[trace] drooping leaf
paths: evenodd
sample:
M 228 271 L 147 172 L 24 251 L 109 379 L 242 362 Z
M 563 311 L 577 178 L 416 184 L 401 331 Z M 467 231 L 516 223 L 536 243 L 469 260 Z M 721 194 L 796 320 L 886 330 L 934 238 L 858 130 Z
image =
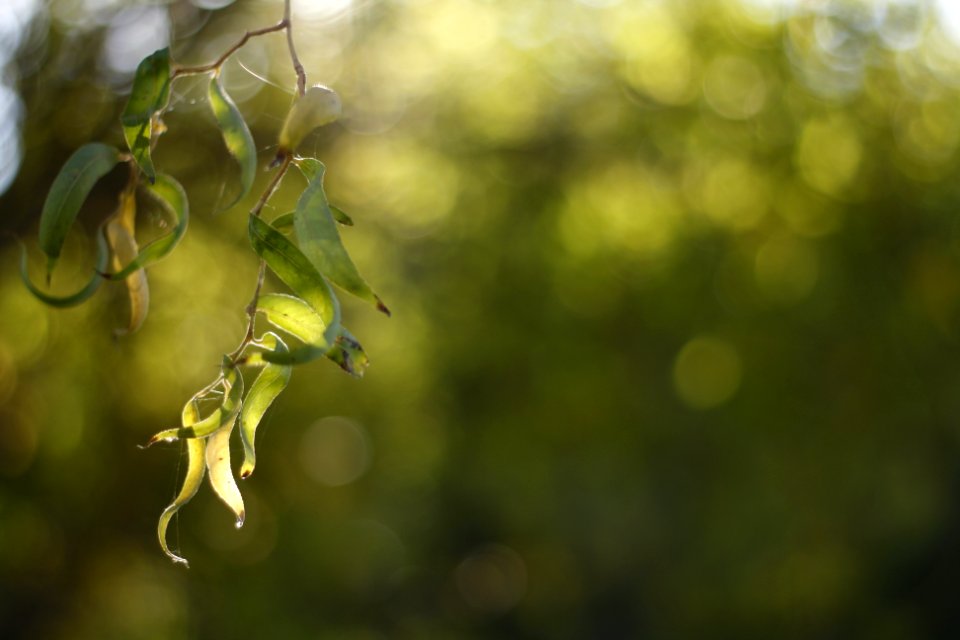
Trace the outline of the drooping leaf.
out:
M 108 220 L 106 226 L 106 234 L 112 253 L 112 265 L 114 269 L 120 269 L 122 264 L 134 260 L 138 253 L 138 248 L 134 237 L 135 227 L 136 201 L 134 189 L 128 189 L 121 194 L 119 207 L 115 215 Z M 141 268 L 128 275 L 124 280 L 130 303 L 130 313 L 127 327 L 113 331 L 117 336 L 135 332 L 139 329 L 146 317 L 149 305 L 149 288 L 145 270 Z
M 186 559 L 173 553 L 168 547 L 166 539 L 166 531 L 170 521 L 180 508 L 191 500 L 197 492 L 202 482 L 206 468 L 205 459 L 206 439 L 188 439 L 186 443 L 188 458 L 188 465 L 183 484 L 178 494 L 170 505 L 161 514 L 158 524 L 157 533 L 161 547 L 165 554 L 175 562 L 189 566 Z M 189 402 L 183 413 L 182 424 L 186 427 L 195 423 L 200 416 L 195 403 Z
M 325 167 L 322 162 L 314 158 L 301 158 L 297 157 L 295 163 L 309 183 L 318 177 L 322 180 L 323 173 L 325 172 Z M 331 212 L 335 220 L 339 223 L 345 226 L 353 226 L 354 222 L 350 216 L 340 208 L 328 203 Z
M 255 178 L 257 165 L 256 147 L 252 135 L 239 110 L 222 86 L 218 72 L 211 80 L 208 91 L 209 103 L 222 134 L 225 143 L 232 156 L 237 160 L 241 170 L 241 192 L 226 208 L 230 208 L 250 192 Z
M 328 87 L 321 85 L 316 85 L 309 88 L 304 95 L 297 99 L 288 112 L 279 136 L 279 143 L 280 153 L 287 153 L 293 150 L 301 141 L 304 137 L 316 128 L 337 120 L 341 114 L 342 108 L 341 100 L 335 91 Z
M 146 185 L 147 192 L 157 199 L 170 216 L 174 224 L 170 232 L 152 241 L 142 248 L 136 257 L 116 272 L 111 274 L 103 273 L 104 277 L 115 280 L 123 279 L 140 269 L 144 268 L 160 260 L 170 253 L 178 244 L 186 231 L 189 219 L 189 207 L 186 194 L 182 186 L 171 176 L 164 174 L 157 174 L 155 183 L 151 185 Z
M 21 278 L 29 292 L 43 302 L 54 307 L 64 308 L 78 305 L 91 297 L 98 289 L 104 280 L 97 272 L 107 268 L 110 254 L 105 236 L 104 224 L 100 224 L 95 234 L 97 250 L 95 270 L 89 281 L 79 290 L 71 295 L 57 296 L 43 292 L 30 281 L 28 270 L 28 253 L 25 245 L 20 243 L 21 250 L 20 273 Z
M 221 384 L 223 391 L 223 402 L 205 418 L 179 428 L 166 429 L 157 433 L 148 441 L 147 446 L 151 446 L 157 442 L 181 439 L 203 438 L 210 435 L 235 419 L 242 405 L 242 398 L 244 389 L 243 380 L 236 367 L 230 365 L 229 359 L 223 358 Z M 193 404 L 196 400 L 192 398 L 187 404 Z
M 240 473 L 240 478 L 247 478 L 253 473 L 256 464 L 255 443 L 255 434 L 258 426 L 268 408 L 287 385 L 291 376 L 291 367 L 287 365 L 267 364 L 261 371 L 253 383 L 244 401 L 240 416 L 241 438 L 244 449 L 244 459 Z M 268 332 L 260 341 L 267 350 L 284 353 L 289 350 L 279 337 Z
M 157 51 L 143 59 L 138 65 L 135 75 L 130 97 L 121 115 L 121 121 L 125 139 L 137 164 L 152 183 L 157 178 L 151 156 L 151 146 L 154 122 L 154 114 L 163 109 L 169 99 L 170 77 L 169 49 L 165 48 Z
M 342 243 L 330 207 L 323 189 L 324 167 L 319 161 L 308 159 L 297 164 L 310 167 L 304 172 L 312 174 L 308 187 L 303 193 L 297 203 L 294 222 L 299 245 L 303 253 L 317 269 L 322 274 L 342 289 L 376 305 L 378 309 L 389 315 L 389 310 L 361 276 Z
M 335 220 L 339 223 L 346 226 L 353 226 L 354 222 L 350 216 L 340 208 L 330 204 L 329 206 Z
M 248 229 L 251 244 L 258 255 L 263 258 L 274 273 L 298 296 L 307 302 L 317 313 L 325 325 L 324 334 L 326 344 L 330 344 L 335 339 L 340 321 L 340 310 L 339 303 L 329 285 L 299 249 L 280 233 L 260 218 L 250 215 Z
M 336 363 L 347 373 L 357 378 L 362 378 L 369 363 L 369 359 L 359 342 L 345 327 L 341 325 L 338 336 L 333 347 L 325 354 L 328 358 Z
M 282 233 L 288 234 L 293 230 L 294 222 L 294 212 L 289 212 L 280 215 L 269 224 Z
M 55 179 L 46 198 L 41 214 L 39 234 L 39 245 L 48 259 L 46 277 L 48 284 L 53 269 L 59 256 L 68 231 L 73 224 L 82 205 L 96 182 L 110 171 L 120 160 L 120 153 L 116 148 L 98 143 L 91 143 L 82 146 L 71 155 Z
M 209 472 L 210 483 L 216 494 L 231 510 L 234 514 L 237 529 L 243 526 L 245 515 L 244 503 L 232 471 L 229 442 L 236 421 L 235 417 L 220 428 L 207 439 L 206 456 L 206 465 Z
M 298 364 L 323 356 L 327 357 L 338 364 L 346 372 L 361 378 L 369 363 L 367 357 L 360 344 L 344 326 L 340 325 L 335 340 L 331 343 L 325 342 L 325 325 L 317 313 L 304 300 L 288 295 L 272 293 L 263 295 L 259 298 L 257 311 L 263 314 L 270 324 L 290 334 L 304 343 L 304 347 L 294 348 L 287 353 L 265 353 L 260 355 L 260 359 L 267 362 Z

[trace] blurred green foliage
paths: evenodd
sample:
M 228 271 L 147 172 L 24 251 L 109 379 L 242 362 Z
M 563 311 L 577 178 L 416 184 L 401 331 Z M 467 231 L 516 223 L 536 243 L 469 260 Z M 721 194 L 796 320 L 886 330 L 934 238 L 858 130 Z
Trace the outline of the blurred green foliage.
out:
M 365 380 L 355 381 L 327 364 L 301 369 L 259 430 L 257 473 L 243 483 L 248 522 L 240 531 L 208 490 L 201 493 L 171 528 L 171 541 L 194 561 L 189 572 L 172 565 L 157 548 L 153 527 L 184 471 L 179 446 L 138 451 L 149 434 L 176 423 L 182 401 L 214 375 L 221 354 L 238 342 L 257 266 L 245 237 L 249 196 L 236 209 L 214 215 L 241 187 L 204 101 L 205 81 L 179 83 L 155 161 L 186 186 L 195 216 L 178 251 L 150 270 L 153 308 L 140 334 L 113 342 L 124 304 L 122 287 L 110 284 L 81 309 L 47 310 L 17 280 L 15 242 L 0 245 L 0 629 L 4 638 L 665 638 L 956 637 L 960 630 L 954 586 L 960 567 L 960 365 L 960 193 L 956 181 L 960 135 L 960 46 L 938 22 L 937 6 L 920 1 L 548 0 L 305 0 L 296 5 L 294 34 L 310 81 L 329 84 L 343 96 L 344 121 L 312 136 L 309 149 L 328 166 L 327 191 L 357 222 L 342 233 L 357 264 L 391 306 L 393 319 L 347 302 L 344 316 L 372 359 Z M 31 237 L 48 186 L 70 152 L 89 140 L 121 143 L 118 119 L 136 62 L 166 41 L 180 64 L 207 63 L 246 30 L 275 22 L 281 3 L 246 1 L 16 0 L 0 11 L 7 72 L 0 97 L 8 112 L 0 169 L 20 165 L 0 202 L 3 230 Z M 295 82 L 280 35 L 253 40 L 224 70 L 224 84 L 248 120 L 266 165 Z M 112 210 L 123 176 L 112 174 L 95 189 L 61 257 L 64 291 L 85 279 L 94 228 Z M 287 213 L 304 185 L 291 172 L 266 215 Z

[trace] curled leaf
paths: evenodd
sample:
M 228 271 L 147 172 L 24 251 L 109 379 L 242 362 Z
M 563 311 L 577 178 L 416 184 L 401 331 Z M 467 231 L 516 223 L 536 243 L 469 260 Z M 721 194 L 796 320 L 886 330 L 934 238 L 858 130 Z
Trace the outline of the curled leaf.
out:
M 287 365 L 267 364 L 259 374 L 251 386 L 243 405 L 240 416 L 241 438 L 244 449 L 244 459 L 240 473 L 241 479 L 251 476 L 256 464 L 255 443 L 255 434 L 258 426 L 268 408 L 288 384 L 291 374 L 291 367 Z M 267 350 L 283 353 L 289 350 L 278 336 L 268 332 L 260 341 Z
M 120 152 L 113 147 L 98 143 L 92 143 L 81 146 L 70 156 L 55 179 L 46 198 L 41 214 L 39 234 L 39 242 L 41 249 L 48 258 L 46 278 L 48 283 L 68 232 L 75 220 L 80 209 L 96 182 L 110 171 L 120 160 Z
M 298 243 L 303 253 L 320 273 L 344 290 L 376 305 L 378 309 L 388 315 L 391 313 L 359 273 L 343 244 L 323 188 L 324 165 L 315 159 L 305 159 L 298 162 L 298 166 L 306 166 L 305 175 L 310 174 L 309 184 L 297 203 L 294 220 Z
M 326 357 L 338 364 L 342 370 L 356 378 L 362 378 L 369 364 L 369 360 L 361 345 L 345 327 L 341 325 L 338 336 L 333 347 L 326 353 Z
M 56 296 L 44 292 L 34 285 L 29 278 L 28 265 L 28 253 L 25 245 L 20 243 L 21 250 L 20 273 L 21 278 L 29 292 L 43 302 L 54 307 L 64 308 L 78 305 L 91 297 L 97 290 L 103 282 L 102 277 L 96 273 L 106 268 L 109 260 L 109 251 L 105 236 L 104 227 L 102 223 L 95 234 L 97 249 L 95 271 L 85 285 L 75 293 L 62 296 Z
M 226 208 L 230 208 L 249 193 L 252 187 L 256 173 L 257 160 L 255 143 L 249 129 L 236 105 L 225 91 L 221 83 L 218 72 L 211 80 L 208 91 L 209 103 L 222 134 L 225 143 L 229 151 L 239 164 L 241 171 L 241 192 Z
M 135 192 L 131 189 L 123 192 L 120 197 L 120 203 L 117 213 L 106 223 L 106 234 L 113 255 L 112 262 L 113 268 L 120 269 L 122 264 L 133 260 L 137 256 L 138 248 L 134 237 L 136 204 Z M 128 293 L 130 304 L 130 314 L 127 328 L 117 329 L 113 332 L 119 336 L 137 331 L 145 320 L 149 305 L 149 289 L 145 270 L 141 268 L 128 275 L 124 280 Z
M 293 230 L 294 222 L 294 212 L 286 212 L 288 213 L 282 214 L 273 220 L 270 224 L 277 230 L 285 234 L 289 233 Z
M 177 563 L 181 563 L 188 566 L 186 559 L 173 553 L 168 547 L 166 539 L 166 531 L 170 521 L 180 508 L 191 500 L 197 492 L 202 482 L 206 470 L 205 457 L 205 450 L 208 442 L 204 439 L 191 439 L 186 441 L 188 464 L 184 480 L 180 490 L 174 500 L 162 513 L 159 519 L 157 532 L 160 545 L 165 554 Z M 191 402 L 185 409 L 183 415 L 183 425 L 187 427 L 194 423 L 200 417 L 195 404 Z
M 137 164 L 151 182 L 155 181 L 156 173 L 151 157 L 151 147 L 154 128 L 154 115 L 164 108 L 168 100 L 171 78 L 170 73 L 169 50 L 165 48 L 157 51 L 143 59 L 138 65 L 135 75 L 130 97 L 121 115 L 121 121 L 125 139 Z
M 243 500 L 232 472 L 231 466 L 229 442 L 236 420 L 232 419 L 208 437 L 205 457 L 211 485 L 217 495 L 231 510 L 234 514 L 236 519 L 236 527 L 240 528 L 244 524 L 245 514 Z
M 171 441 L 179 439 L 189 439 L 207 437 L 227 424 L 234 421 L 241 407 L 244 388 L 243 379 L 236 368 L 230 365 L 229 361 L 225 358 L 222 367 L 222 376 L 219 381 L 223 389 L 223 402 L 205 418 L 181 427 L 163 430 L 151 437 L 146 446 L 150 446 L 161 441 Z M 191 406 L 196 400 L 192 398 L 187 404 Z
M 339 303 L 326 281 L 300 250 L 279 232 L 258 217 L 250 215 L 248 229 L 251 243 L 256 253 L 263 258 L 274 273 L 298 296 L 307 302 L 319 316 L 325 326 L 324 333 L 326 344 L 330 344 L 335 339 L 340 320 L 340 310 Z
M 172 218 L 174 225 L 170 233 L 164 235 L 154 240 L 141 249 L 134 259 L 129 262 L 122 268 L 113 274 L 103 273 L 104 277 L 114 280 L 126 278 L 131 274 L 162 259 L 172 251 L 180 241 L 186 231 L 189 219 L 189 208 L 186 194 L 182 186 L 171 176 L 164 174 L 157 174 L 155 183 L 146 186 L 147 192 L 157 200 Z

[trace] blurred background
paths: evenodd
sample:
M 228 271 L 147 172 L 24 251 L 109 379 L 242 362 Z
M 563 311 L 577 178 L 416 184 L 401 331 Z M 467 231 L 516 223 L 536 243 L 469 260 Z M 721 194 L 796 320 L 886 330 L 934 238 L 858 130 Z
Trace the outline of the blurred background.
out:
M 341 233 L 358 266 L 395 313 L 390 319 L 344 296 L 345 322 L 364 344 L 373 364 L 360 382 L 325 361 L 299 367 L 258 433 L 258 471 L 242 483 L 248 522 L 240 531 L 206 485 L 170 529 L 170 543 L 192 562 L 189 570 L 169 563 L 154 539 L 157 518 L 177 489 L 185 464 L 177 443 L 138 450 L 151 433 L 176 424 L 183 401 L 214 377 L 219 358 L 240 340 L 256 271 L 244 220 L 254 197 L 223 213 L 240 184 L 205 101 L 204 78 L 178 79 L 155 161 L 184 184 L 192 201 L 191 229 L 176 252 L 149 271 L 153 305 L 141 332 L 115 342 L 111 332 L 126 323 L 124 290 L 111 284 L 78 309 L 51 310 L 32 299 L 18 280 L 16 235 L 26 239 L 39 274 L 36 228 L 45 193 L 69 153 L 90 140 L 122 145 L 118 119 L 138 60 L 167 44 L 180 65 L 211 62 L 246 30 L 272 24 L 283 15 L 278 0 L 4 0 L 0 9 L 0 390 L 0 636 L 7 638 L 954 638 L 960 636 L 957 579 L 960 567 L 960 7 L 949 0 L 295 0 L 293 33 L 310 82 L 332 85 L 344 98 L 344 119 L 310 136 L 299 150 L 328 164 L 327 192 L 357 223 Z M 265 168 L 296 83 L 281 33 L 251 40 L 224 68 L 224 82 L 250 123 Z M 53 288 L 68 292 L 89 274 L 92 230 L 114 207 L 125 176 L 120 168 L 98 183 L 69 239 Z M 289 211 L 305 183 L 291 171 L 264 215 Z M 163 217 L 147 209 L 142 237 L 162 232 Z

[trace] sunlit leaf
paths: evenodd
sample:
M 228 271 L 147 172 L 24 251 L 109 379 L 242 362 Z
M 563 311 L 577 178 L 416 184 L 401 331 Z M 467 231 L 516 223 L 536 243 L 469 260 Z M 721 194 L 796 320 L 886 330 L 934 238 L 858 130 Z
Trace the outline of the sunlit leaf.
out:
M 335 338 L 340 320 L 340 312 L 339 303 L 329 285 L 300 250 L 279 232 L 258 217 L 250 215 L 248 229 L 251 243 L 256 253 L 263 258 L 274 273 L 298 296 L 307 302 L 319 315 L 325 326 L 325 343 L 330 344 Z
M 294 222 L 299 245 L 303 253 L 320 272 L 341 288 L 376 305 L 378 309 L 389 315 L 389 311 L 379 298 L 360 275 L 342 243 L 332 212 L 323 189 L 324 168 L 321 162 L 312 159 L 305 159 L 298 162 L 298 166 L 306 166 L 305 175 L 310 174 L 309 184 L 297 203 Z
M 219 382 L 223 392 L 223 402 L 205 418 L 179 428 L 166 429 L 157 433 L 148 441 L 147 446 L 163 441 L 172 441 L 178 439 L 202 438 L 210 435 L 235 419 L 241 408 L 244 388 L 243 379 L 236 367 L 232 366 L 226 357 L 221 367 L 222 373 Z M 192 397 L 188 404 L 196 402 Z
M 362 378 L 369 364 L 369 360 L 361 345 L 347 329 L 341 325 L 338 336 L 333 347 L 325 355 L 337 364 L 347 373 L 357 378 Z
M 146 185 L 147 192 L 157 199 L 170 216 L 174 224 L 171 231 L 146 245 L 135 258 L 118 271 L 111 274 L 102 274 L 106 277 L 115 280 L 123 279 L 135 272 L 160 260 L 167 255 L 177 246 L 187 229 L 189 218 L 189 208 L 186 194 L 182 186 L 171 176 L 164 174 L 158 174 L 155 183 L 151 185 Z
M 244 449 L 244 459 L 240 473 L 240 478 L 247 478 L 253 473 L 256 464 L 255 443 L 256 429 L 268 408 L 288 384 L 291 374 L 291 366 L 267 364 L 254 381 L 244 401 L 240 416 L 241 438 Z M 268 333 L 259 341 L 267 350 L 282 353 L 289 351 L 281 339 L 272 333 Z
M 168 547 L 166 539 L 166 531 L 170 521 L 180 508 L 191 500 L 197 492 L 202 482 L 206 470 L 205 457 L 205 450 L 208 442 L 204 439 L 188 439 L 186 443 L 188 458 L 188 465 L 184 480 L 180 490 L 172 503 L 164 510 L 159 519 L 157 533 L 161 547 L 165 554 L 174 561 L 189 566 L 186 559 L 173 553 Z M 195 423 L 200 416 L 195 403 L 191 402 L 184 408 L 182 423 L 185 428 Z
M 39 233 L 39 242 L 41 249 L 47 257 L 47 269 L 46 278 L 48 283 L 68 232 L 73 224 L 82 205 L 96 182 L 105 175 L 120 161 L 121 155 L 116 148 L 98 143 L 91 143 L 82 146 L 73 153 L 64 165 L 55 179 L 46 198 L 41 215 Z
M 136 201 L 134 189 L 124 190 L 120 197 L 120 204 L 116 213 L 106 223 L 106 236 L 111 248 L 113 268 L 119 269 L 123 263 L 131 261 L 137 256 L 138 248 L 134 237 L 135 225 Z M 114 330 L 115 335 L 122 335 L 135 332 L 139 329 L 146 317 L 149 305 L 149 288 L 145 270 L 141 268 L 130 274 L 124 280 L 130 303 L 130 314 L 127 328 Z
M 230 208 L 250 192 L 256 175 L 257 159 L 255 143 L 249 129 L 236 105 L 222 87 L 219 74 L 215 74 L 210 83 L 208 92 L 209 102 L 222 134 L 225 143 L 229 151 L 239 164 L 241 171 L 241 193 L 225 208 Z
M 215 432 L 207 439 L 206 456 L 206 465 L 209 472 L 210 483 L 218 497 L 234 512 L 236 528 L 240 528 L 244 524 L 245 514 L 243 500 L 231 469 L 231 462 L 229 442 L 236 421 L 235 417 Z
M 258 302 L 258 312 L 262 313 L 270 324 L 288 333 L 304 343 L 304 347 L 294 348 L 284 354 L 261 354 L 260 359 L 266 362 L 274 362 L 298 364 L 307 360 L 325 356 L 335 362 L 345 371 L 356 377 L 361 377 L 369 363 L 366 355 L 361 346 L 345 327 L 340 324 L 335 340 L 331 343 L 325 341 L 325 325 L 317 313 L 301 299 L 288 295 L 272 293 L 262 295 Z
M 125 139 L 137 164 L 152 183 L 157 177 L 151 157 L 151 145 L 155 114 L 165 106 L 169 98 L 170 76 L 169 51 L 165 48 L 157 51 L 143 59 L 138 65 L 135 75 L 130 97 L 121 115 L 121 121 Z
M 28 270 L 28 253 L 25 245 L 20 243 L 21 250 L 20 273 L 21 278 L 29 292 L 43 302 L 54 307 L 64 308 L 78 305 L 91 297 L 99 288 L 104 279 L 97 273 L 107 268 L 110 254 L 105 236 L 104 224 L 100 224 L 95 234 L 97 250 L 95 270 L 92 276 L 82 288 L 73 294 L 57 296 L 46 293 L 35 286 L 30 280 Z
M 341 100 L 335 91 L 328 87 L 321 85 L 316 85 L 309 88 L 303 96 L 299 97 L 288 112 L 281 130 L 278 141 L 281 153 L 292 151 L 301 141 L 308 134 L 316 128 L 335 121 L 341 116 L 342 107 Z

